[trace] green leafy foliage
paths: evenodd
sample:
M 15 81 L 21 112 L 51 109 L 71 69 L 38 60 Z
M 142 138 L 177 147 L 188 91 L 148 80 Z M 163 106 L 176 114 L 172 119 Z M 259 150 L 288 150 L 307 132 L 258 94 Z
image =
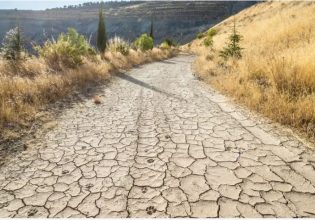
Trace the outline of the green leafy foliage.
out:
M 207 36 L 212 37 L 216 35 L 217 34 L 217 30 L 213 28 L 212 28 L 208 30 L 207 35 Z
M 97 47 L 100 52 L 103 53 L 105 52 L 107 44 L 107 36 L 105 23 L 105 19 L 103 13 L 103 3 L 102 1 L 101 6 L 99 12 L 99 20 L 97 34 Z
M 168 49 L 172 47 L 172 46 L 176 46 L 176 45 L 173 41 L 169 39 L 165 39 L 160 45 L 159 47 L 162 49 Z
M 205 38 L 203 42 L 206 47 L 207 47 L 211 46 L 212 48 L 213 44 L 213 39 L 209 37 Z
M 2 45 L 3 47 L 1 51 L 4 58 L 10 60 L 18 60 L 21 58 L 21 54 L 24 49 L 23 46 L 21 33 L 20 28 L 19 26 L 15 28 L 8 31 L 5 36 Z
M 197 38 L 200 39 L 204 37 L 205 37 L 205 33 L 204 32 L 200 32 L 197 34 Z
M 150 50 L 153 49 L 153 38 L 148 36 L 147 34 L 142 34 L 139 38 L 135 40 L 134 44 L 136 48 L 141 50 L 144 51 Z
M 212 28 L 208 30 L 206 37 L 203 42 L 205 43 L 203 44 L 207 47 L 212 47 L 213 45 L 213 38 L 216 34 L 218 32 L 214 29 Z
M 162 42 L 159 47 L 159 48 L 164 49 L 170 49 L 170 45 L 165 42 Z
M 74 28 L 69 28 L 67 33 L 63 35 L 63 33 L 59 36 L 57 41 L 47 41 L 43 47 L 35 47 L 41 57 L 42 57 L 52 66 L 56 66 L 60 67 L 61 64 L 70 67 L 74 67 L 83 63 L 83 56 L 96 55 L 95 51 L 88 42 L 84 36 L 79 34 Z

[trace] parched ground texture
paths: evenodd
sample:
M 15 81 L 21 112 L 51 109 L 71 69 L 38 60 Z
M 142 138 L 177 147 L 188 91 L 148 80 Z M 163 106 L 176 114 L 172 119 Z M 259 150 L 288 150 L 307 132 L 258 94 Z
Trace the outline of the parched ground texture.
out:
M 0 217 L 273 217 L 315 217 L 315 153 L 289 131 L 229 102 L 225 97 L 212 90 L 193 76 L 190 63 L 195 59 L 190 56 L 180 56 L 169 60 L 146 65 L 131 71 L 127 74 L 118 74 L 111 84 L 101 89 L 105 97 L 100 105 L 94 105 L 93 100 L 87 99 L 64 111 L 58 119 L 58 126 L 47 133 L 38 144 L 15 156 L 0 169 Z

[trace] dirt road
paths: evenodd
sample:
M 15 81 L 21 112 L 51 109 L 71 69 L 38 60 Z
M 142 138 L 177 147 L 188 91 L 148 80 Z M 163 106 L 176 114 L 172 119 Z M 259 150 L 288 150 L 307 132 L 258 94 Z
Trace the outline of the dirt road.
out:
M 315 216 L 315 153 L 310 150 L 287 130 L 266 121 L 231 103 L 223 96 L 212 90 L 193 76 L 191 68 L 192 56 L 180 56 L 169 60 L 148 64 L 124 74 L 120 74 L 107 86 L 103 88 L 103 102 L 97 106 L 92 100 L 88 99 L 63 112 L 57 120 L 58 125 L 46 134 L 43 142 L 36 146 L 31 147 L 11 160 L 0 169 L 0 217 L 173 217 L 265 217 L 274 216 L 278 217 Z

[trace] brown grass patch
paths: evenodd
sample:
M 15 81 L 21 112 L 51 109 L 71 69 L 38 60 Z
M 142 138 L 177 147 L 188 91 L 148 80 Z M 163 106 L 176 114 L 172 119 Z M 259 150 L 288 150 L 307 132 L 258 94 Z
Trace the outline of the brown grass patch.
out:
M 70 95 L 75 91 L 83 88 L 90 84 L 98 84 L 109 78 L 112 73 L 119 69 L 129 69 L 136 65 L 156 60 L 165 59 L 175 55 L 174 50 L 154 50 L 144 53 L 132 50 L 128 56 L 124 56 L 119 53 L 105 53 L 106 60 L 102 60 L 99 55 L 93 58 L 85 59 L 84 64 L 76 68 L 68 68 L 64 67 L 60 69 L 55 69 L 43 60 L 35 57 L 29 58 L 15 65 L 7 61 L 0 60 L 0 127 L 1 131 L 0 138 L 3 140 L 6 135 L 11 130 L 19 131 L 29 127 L 30 123 L 34 121 L 38 112 L 46 109 L 49 105 Z M 95 103 L 101 102 L 100 98 L 95 99 Z
M 231 30 L 233 18 L 228 19 L 213 28 L 218 29 L 218 33 L 214 38 L 214 50 L 212 51 L 202 45 L 202 39 L 197 39 L 191 43 L 190 49 L 187 44 L 184 48 L 199 55 L 194 65 L 199 77 L 204 79 L 216 88 L 234 97 L 240 102 L 280 123 L 297 128 L 305 133 L 310 137 L 315 137 L 315 45 L 315 2 L 263 2 L 243 11 L 235 16 L 239 32 L 244 37 L 240 45 L 244 48 L 242 60 L 230 60 L 226 62 L 219 58 L 218 53 L 223 47 Z

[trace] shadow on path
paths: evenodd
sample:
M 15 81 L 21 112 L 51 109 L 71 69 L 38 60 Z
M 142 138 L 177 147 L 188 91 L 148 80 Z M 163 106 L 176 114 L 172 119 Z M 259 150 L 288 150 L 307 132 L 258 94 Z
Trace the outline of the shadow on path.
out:
M 176 62 L 174 62 L 166 60 L 161 60 L 163 61 L 159 61 L 159 62 L 167 64 L 176 64 Z
M 177 99 L 181 101 L 185 101 L 186 103 L 186 100 L 174 94 L 170 93 L 167 92 L 160 89 L 156 87 L 139 80 L 129 75 L 120 72 L 114 75 L 124 80 L 126 80 L 130 82 L 138 85 L 151 90 L 159 93 L 162 94 L 166 95 L 167 97 L 171 97 Z

